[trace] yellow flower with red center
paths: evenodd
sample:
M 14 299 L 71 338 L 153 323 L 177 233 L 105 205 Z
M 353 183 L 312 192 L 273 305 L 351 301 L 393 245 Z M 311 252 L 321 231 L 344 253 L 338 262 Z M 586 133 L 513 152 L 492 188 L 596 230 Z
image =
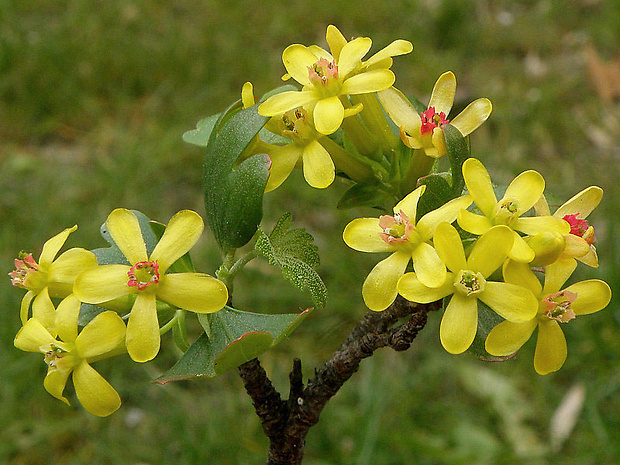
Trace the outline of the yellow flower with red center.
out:
M 440 76 L 434 86 L 427 110 L 419 113 L 402 93 L 393 87 L 380 91 L 378 96 L 386 112 L 399 128 L 401 138 L 404 144 L 411 148 L 422 149 L 427 156 L 434 158 L 438 158 L 446 154 L 447 150 L 442 126 L 449 123 L 458 129 L 464 137 L 468 135 L 480 126 L 490 116 L 492 109 L 491 102 L 485 98 L 478 99 L 468 105 L 462 112 L 449 121 L 448 116 L 453 105 L 456 91 L 456 79 L 453 73 L 449 71 Z
M 368 275 L 362 287 L 362 295 L 367 306 L 372 310 L 381 311 L 387 308 L 397 297 L 397 282 L 404 273 L 409 262 L 413 259 L 413 266 L 420 280 L 430 287 L 435 288 L 442 286 L 446 279 L 446 266 L 430 243 L 438 223 L 444 222 L 454 222 L 459 211 L 471 205 L 471 198 L 467 195 L 451 200 L 439 208 L 424 215 L 416 223 L 417 205 L 427 186 L 422 185 L 404 198 L 394 208 L 394 216 L 385 215 L 378 218 L 358 218 L 348 224 L 343 233 L 343 239 L 348 246 L 356 250 L 366 252 L 393 252 L 390 256 L 378 263 Z
M 45 242 L 37 263 L 31 254 L 20 254 L 19 258 L 14 261 L 16 269 L 9 274 L 12 285 L 29 290 L 21 301 L 20 317 L 23 325 L 28 319 L 31 302 L 33 315 L 43 324 L 49 328 L 53 323 L 53 311 L 49 310 L 51 303 L 50 297 L 64 298 L 71 294 L 75 278 L 81 271 L 98 266 L 95 255 L 91 252 L 82 248 L 72 248 L 57 256 L 69 235 L 77 229 L 77 225 L 63 231 Z
M 198 313 L 213 313 L 223 308 L 228 298 L 227 288 L 222 282 L 211 276 L 200 273 L 167 273 L 170 266 L 189 251 L 197 241 L 204 227 L 202 219 L 197 213 L 187 210 L 179 212 L 170 220 L 162 237 L 148 257 L 137 217 L 129 210 L 118 208 L 109 215 L 106 224 L 112 238 L 131 265 L 104 265 L 85 271 L 78 276 L 75 282 L 74 293 L 83 303 L 100 304 L 131 294 L 137 294 L 131 310 L 127 326 L 126 342 L 128 353 L 134 361 L 143 362 L 150 360 L 157 355 L 160 345 L 160 334 L 156 306 L 158 299 L 176 307 Z
M 275 116 L 302 106 L 312 112 L 314 126 L 319 133 L 326 135 L 331 134 L 339 128 L 344 118 L 360 112 L 361 105 L 351 107 L 346 96 L 376 92 L 390 87 L 396 81 L 393 72 L 385 67 L 390 56 L 411 51 L 412 47 L 410 43 L 403 41 L 393 44 L 377 54 L 377 59 L 372 58 L 365 63 L 361 60 L 368 52 L 372 44 L 371 38 L 359 37 L 347 43 L 337 29 L 330 27 L 327 33 L 327 40 L 333 47 L 332 54 L 317 46 L 306 47 L 300 44 L 292 44 L 283 51 L 282 59 L 287 72 L 285 79 L 291 77 L 303 86 L 301 91 L 289 91 L 271 96 L 259 106 L 259 114 L 266 116 Z
M 120 407 L 121 401 L 117 392 L 98 372 L 91 367 L 91 362 L 117 355 L 124 351 L 125 325 L 119 315 L 112 311 L 106 311 L 97 315 L 78 333 L 78 319 L 81 302 L 73 296 L 69 296 L 60 303 L 55 313 L 55 330 L 48 329 L 35 317 L 29 319 L 19 331 L 14 340 L 15 347 L 25 351 L 42 353 L 48 369 L 44 382 L 45 389 L 54 397 L 68 404 L 70 403 L 63 394 L 68 379 L 71 374 L 78 400 L 90 414 L 101 416 L 108 416 Z
M 527 264 L 508 261 L 503 269 L 505 281 L 518 284 L 530 290 L 539 301 L 538 314 L 527 322 L 515 322 L 505 321 L 493 328 L 487 337 L 485 347 L 490 354 L 497 356 L 508 356 L 518 351 L 538 328 L 537 342 L 534 358 L 534 366 L 537 373 L 544 375 L 559 370 L 563 365 L 567 357 L 567 346 L 565 337 L 560 324 L 569 322 L 577 316 L 593 313 L 604 309 L 611 301 L 611 290 L 604 281 L 593 279 L 579 282 L 561 289 L 576 267 L 576 260 L 562 260 L 546 267 L 544 287 Z

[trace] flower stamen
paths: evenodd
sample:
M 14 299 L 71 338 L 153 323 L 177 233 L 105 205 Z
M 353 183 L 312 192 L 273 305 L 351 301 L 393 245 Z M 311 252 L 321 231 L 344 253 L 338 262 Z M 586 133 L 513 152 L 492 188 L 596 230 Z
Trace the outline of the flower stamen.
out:
M 431 134 L 435 128 L 440 127 L 444 125 L 449 123 L 444 112 L 436 113 L 435 108 L 431 106 L 425 111 L 420 113 L 422 123 L 420 131 L 422 135 Z
M 568 291 L 561 291 L 549 295 L 544 299 L 542 300 L 542 304 L 544 311 L 544 316 L 562 323 L 566 323 L 576 317 L 574 312 L 571 308 L 571 304 L 576 300 L 578 294 Z
M 579 213 L 570 215 L 566 215 L 562 218 L 569 223 L 571 227 L 570 234 L 572 234 L 583 238 L 590 245 L 596 243 L 596 237 L 594 231 L 594 227 L 589 225 L 586 219 L 578 218 Z
M 383 230 L 383 232 L 379 233 L 382 239 L 389 244 L 408 241 L 407 232 L 415 227 L 411 223 L 407 215 L 402 210 L 393 216 L 385 215 L 380 216 L 379 221 L 379 225 Z
M 484 276 L 479 272 L 475 272 L 468 270 L 461 270 L 457 275 L 454 281 L 455 289 L 461 294 L 467 296 L 478 294 L 484 291 L 486 283 Z
M 16 269 L 8 274 L 11 278 L 11 284 L 17 287 L 26 288 L 25 283 L 27 276 L 39 270 L 39 268 L 31 253 L 20 252 L 19 256 L 14 261 Z

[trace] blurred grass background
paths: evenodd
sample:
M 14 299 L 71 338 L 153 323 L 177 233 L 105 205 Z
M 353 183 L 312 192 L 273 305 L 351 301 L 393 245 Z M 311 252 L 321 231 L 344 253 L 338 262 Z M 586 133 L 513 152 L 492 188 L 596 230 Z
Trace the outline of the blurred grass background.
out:
M 609 309 L 565 325 L 570 357 L 561 372 L 540 378 L 532 369 L 533 340 L 511 362 L 485 365 L 468 355 L 449 356 L 438 343 L 439 314 L 434 315 L 412 349 L 402 355 L 382 350 L 367 362 L 324 411 L 320 423 L 309 433 L 305 464 L 349 464 L 506 464 L 593 465 L 620 463 L 620 312 L 620 267 L 617 228 L 620 127 L 618 76 L 611 65 L 620 55 L 620 3 L 602 0 L 348 1 L 105 0 L 0 0 L 0 274 L 6 277 L 19 250 L 39 252 L 44 241 L 66 227 L 79 223 L 67 245 L 94 248 L 104 245 L 97 231 L 111 209 L 120 206 L 137 209 L 163 222 L 179 209 L 192 208 L 204 214 L 201 198 L 201 149 L 183 143 L 180 136 L 204 116 L 220 111 L 238 96 L 243 82 L 253 81 L 258 95 L 280 84 L 282 50 L 291 43 L 323 44 L 326 25 L 336 24 L 346 36 L 370 35 L 374 52 L 398 37 L 414 42 L 414 53 L 395 59 L 396 86 L 426 102 L 435 79 L 446 70 L 454 71 L 458 80 L 456 108 L 485 95 L 495 106 L 490 120 L 472 136 L 473 153 L 487 164 L 495 182 L 507 182 L 524 169 L 537 169 L 546 177 L 548 189 L 564 200 L 593 183 L 606 190 L 602 205 L 589 217 L 596 227 L 601 265 L 596 271 L 580 267 L 576 276 L 606 279 L 615 294 Z M 5 279 L 0 282 L 0 463 L 15 465 L 202 464 L 260 464 L 265 462 L 267 443 L 237 374 L 160 386 L 148 383 L 179 356 L 166 337 L 162 356 L 140 367 L 122 358 L 100 362 L 96 366 L 120 392 L 124 406 L 108 420 L 91 417 L 75 403 L 70 409 L 47 394 L 41 386 L 46 367 L 38 356 L 17 351 L 11 344 L 19 326 L 18 307 L 22 294 Z M 283 392 L 293 356 L 301 356 L 307 376 L 332 353 L 364 311 L 359 286 L 379 257 L 347 250 L 340 237 L 346 221 L 369 211 L 336 211 L 332 208 L 345 187 L 338 183 L 324 192 L 311 189 L 296 175 L 266 199 L 267 225 L 286 211 L 314 235 L 324 258 L 320 271 L 331 293 L 328 307 L 316 313 L 286 342 L 260 359 Z M 253 262 L 235 287 L 236 306 L 253 311 L 294 312 L 311 304 L 307 296 L 292 290 L 263 262 Z M 574 427 L 565 441 L 551 422 L 566 395 L 578 407 Z M 201 270 L 213 273 L 218 264 L 218 252 L 206 233 L 193 255 Z M 571 414 L 558 421 L 566 428 Z

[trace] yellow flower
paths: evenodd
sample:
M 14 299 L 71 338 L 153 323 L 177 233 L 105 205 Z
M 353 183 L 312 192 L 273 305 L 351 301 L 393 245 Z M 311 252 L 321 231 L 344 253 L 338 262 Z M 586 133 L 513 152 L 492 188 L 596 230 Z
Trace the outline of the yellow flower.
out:
M 9 274 L 13 285 L 28 290 L 21 302 L 20 317 L 23 325 L 28 319 L 30 306 L 32 302 L 33 313 L 47 328 L 51 327 L 53 319 L 53 311 L 48 311 L 51 304 L 50 297 L 64 298 L 71 294 L 75 278 L 81 271 L 97 266 L 97 260 L 93 253 L 82 248 L 73 248 L 63 252 L 60 256 L 56 257 L 70 234 L 77 229 L 77 225 L 63 231 L 50 239 L 45 243 L 37 263 L 31 254 L 22 254 L 15 261 L 16 270 Z
M 478 215 L 466 210 L 460 212 L 457 220 L 460 227 L 473 234 L 481 235 L 495 225 L 506 225 L 513 230 L 514 241 L 509 257 L 519 262 L 530 263 L 535 257 L 535 252 L 516 231 L 529 235 L 533 235 L 544 232 L 556 232 L 563 235 L 568 234 L 570 230 L 569 224 L 561 218 L 549 216 L 527 217 L 520 217 L 526 212 L 531 209 L 542 196 L 545 186 L 545 182 L 543 178 L 538 172 L 531 170 L 522 173 L 511 182 L 501 200 L 497 201 L 489 174 L 483 164 L 475 158 L 469 158 L 463 165 L 462 171 L 467 188 L 475 203 L 483 215 Z
M 400 129 L 401 138 L 408 147 L 416 149 L 423 149 L 427 156 L 437 158 L 443 156 L 447 151 L 442 126 L 449 123 L 458 129 L 464 137 L 468 135 L 480 126 L 490 116 L 492 109 L 491 102 L 485 98 L 478 99 L 471 103 L 458 115 L 451 120 L 447 119 L 453 105 L 456 89 L 456 79 L 453 73 L 449 71 L 441 75 L 435 84 L 432 92 L 427 110 L 420 114 L 401 92 L 392 87 L 378 93 L 378 97 L 389 116 Z
M 537 373 L 544 375 L 559 370 L 563 365 L 567 356 L 567 345 L 560 323 L 566 323 L 577 316 L 596 312 L 606 307 L 611 299 L 611 290 L 605 282 L 595 279 L 578 282 L 560 290 L 577 266 L 575 260 L 562 260 L 546 267 L 544 288 L 527 264 L 510 261 L 504 266 L 504 277 L 507 282 L 517 283 L 527 288 L 535 295 L 539 302 L 537 315 L 531 320 L 524 322 L 516 322 L 504 321 L 492 329 L 487 338 L 485 346 L 488 353 L 498 356 L 511 355 L 520 349 L 530 337 L 536 328 L 538 328 L 537 342 L 534 358 L 534 366 Z
M 317 188 L 325 188 L 332 184 L 335 177 L 335 167 L 328 151 L 323 147 L 319 141 L 323 136 L 316 131 L 309 120 L 308 113 L 304 108 L 296 108 L 270 120 L 267 127 L 270 131 L 290 139 L 292 143 L 282 146 L 272 146 L 268 151 L 271 161 L 270 174 L 265 191 L 268 192 L 280 186 L 288 177 L 298 162 L 301 160 L 304 177 L 311 186 Z
M 99 314 L 94 318 L 78 333 L 78 320 L 80 301 L 73 296 L 69 296 L 60 303 L 56 312 L 56 325 L 58 332 L 48 330 L 37 318 L 30 318 L 20 330 L 14 340 L 15 347 L 25 351 L 42 353 L 49 368 L 44 381 L 44 387 L 52 396 L 68 404 L 69 402 L 62 393 L 71 374 L 77 398 L 87 411 L 96 416 L 108 416 L 120 407 L 121 401 L 117 392 L 98 372 L 91 367 L 90 362 L 118 354 L 124 342 L 125 326 L 121 318 L 115 312 L 107 311 Z
M 317 46 L 306 47 L 300 44 L 292 44 L 284 50 L 282 57 L 287 73 L 283 79 L 291 77 L 303 86 L 301 91 L 288 91 L 270 97 L 259 106 L 259 114 L 266 116 L 275 116 L 300 107 L 306 108 L 313 113 L 314 125 L 317 131 L 326 135 L 331 134 L 339 128 L 344 118 L 361 111 L 361 104 L 350 109 L 345 95 L 373 93 L 390 87 L 396 81 L 392 71 L 384 67 L 391 54 L 400 54 L 405 41 L 378 53 L 378 59 L 371 58 L 367 63 L 361 60 L 371 48 L 372 42 L 370 38 L 360 37 L 343 44 L 341 34 L 335 33 L 334 28 L 328 28 L 327 39 L 337 53 L 332 54 Z
M 552 216 L 562 218 L 570 224 L 570 234 L 565 235 L 566 247 L 560 258 L 567 258 L 572 257 L 592 267 L 598 267 L 598 258 L 595 246 L 596 239 L 594 227 L 588 224 L 586 219 L 589 215 L 599 204 L 602 199 L 603 191 L 599 186 L 591 186 L 578 193 L 558 208 Z M 538 215 L 550 215 L 549 207 L 544 197 L 542 197 L 540 202 L 535 207 Z
M 362 293 L 366 305 L 372 310 L 381 311 L 387 308 L 396 298 L 398 281 L 405 271 L 409 261 L 413 259 L 413 266 L 421 281 L 431 288 L 441 287 L 446 279 L 446 269 L 444 263 L 430 243 L 437 225 L 442 222 L 453 222 L 460 210 L 468 207 L 471 203 L 471 197 L 466 195 L 450 201 L 439 208 L 424 215 L 416 222 L 417 204 L 426 187 L 422 185 L 407 196 L 394 207 L 394 216 L 385 215 L 378 218 L 358 218 L 348 224 L 343 233 L 343 239 L 348 246 L 356 250 L 366 252 L 393 252 L 390 256 L 377 264 L 369 274 L 363 284 Z
M 525 322 L 534 317 L 539 303 L 530 291 L 520 286 L 509 283 L 488 281 L 487 278 L 505 261 L 512 246 L 513 234 L 507 226 L 496 226 L 491 228 L 478 239 L 467 258 L 459 235 L 455 228 L 447 223 L 442 223 L 437 226 L 434 237 L 434 241 L 437 252 L 449 270 L 445 284 L 437 288 L 431 288 L 421 282 L 417 273 L 407 273 L 398 281 L 398 292 L 408 300 L 420 303 L 429 303 L 453 295 L 445 310 L 440 327 L 440 337 L 443 347 L 449 352 L 455 354 L 461 353 L 469 348 L 476 335 L 478 318 L 477 308 L 479 299 L 501 316 L 510 321 L 517 322 Z
M 113 211 L 107 219 L 107 228 L 114 241 L 132 266 L 118 264 L 100 266 L 81 273 L 75 281 L 74 293 L 83 303 L 100 304 L 130 294 L 137 294 L 128 320 L 126 342 L 129 354 L 134 361 L 143 362 L 153 359 L 157 355 L 160 345 L 160 334 L 156 308 L 157 299 L 186 310 L 199 313 L 211 313 L 220 310 L 227 302 L 228 294 L 225 285 L 214 277 L 199 273 L 166 273 L 169 267 L 191 249 L 203 231 L 203 221 L 197 213 L 187 210 L 177 213 L 170 221 L 161 239 L 149 257 L 141 232 L 137 217 L 129 210 L 119 208 Z

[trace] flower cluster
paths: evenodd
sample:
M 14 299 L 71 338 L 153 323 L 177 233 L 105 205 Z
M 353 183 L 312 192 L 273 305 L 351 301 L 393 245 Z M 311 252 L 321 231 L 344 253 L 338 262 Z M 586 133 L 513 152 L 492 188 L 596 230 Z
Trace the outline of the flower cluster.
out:
M 125 209 L 116 209 L 107 217 L 106 226 L 111 238 L 129 264 L 99 264 L 94 253 L 80 248 L 73 248 L 55 258 L 69 236 L 78 226 L 65 230 L 45 243 L 38 262 L 28 253 L 15 260 L 16 271 L 9 273 L 13 284 L 28 290 L 22 301 L 20 314 L 23 325 L 13 343 L 21 350 L 42 353 L 49 368 L 43 386 L 53 396 L 69 404 L 63 393 L 68 379 L 71 374 L 77 398 L 87 411 L 98 416 L 108 416 L 120 407 L 120 396 L 91 366 L 92 362 L 126 353 L 136 362 L 145 362 L 157 356 L 160 345 L 160 323 L 157 311 L 157 302 L 165 303 L 169 307 L 200 313 L 216 312 L 224 307 L 228 298 L 227 287 L 214 277 L 199 273 L 171 273 L 170 267 L 193 247 L 203 230 L 203 220 L 194 211 L 181 211 L 171 219 L 155 248 L 148 254 L 138 219 L 134 213 Z M 100 311 L 82 327 L 78 324 L 82 303 L 97 304 Z M 51 298 L 62 299 L 56 307 Z
M 579 193 L 551 214 L 543 193 L 546 183 L 537 171 L 526 171 L 515 178 L 508 186 L 502 198 L 498 201 L 488 171 L 478 159 L 470 158 L 463 163 L 462 172 L 468 194 L 453 200 L 424 215 L 416 222 L 416 206 L 426 186 L 416 189 L 394 208 L 394 216 L 383 216 L 377 219 L 363 218 L 354 220 L 344 229 L 343 240 L 354 249 L 367 252 L 392 252 L 391 256 L 378 263 L 367 277 L 362 289 L 363 300 L 371 310 L 385 310 L 399 294 L 413 302 L 428 303 L 449 297 L 440 325 L 440 341 L 448 352 L 456 354 L 466 351 L 474 341 L 478 326 L 478 301 L 484 303 L 505 320 L 491 330 L 484 344 L 488 353 L 495 356 L 508 356 L 517 352 L 538 327 L 534 367 L 540 375 L 561 369 L 567 355 L 566 341 L 560 326 L 580 315 L 596 312 L 606 307 L 611 300 L 611 290 L 604 281 L 592 279 L 562 288 L 575 269 L 579 260 L 591 266 L 598 266 L 594 229 L 585 219 L 602 199 L 602 189 L 592 186 Z M 477 237 L 466 253 L 461 235 L 453 225 L 455 221 L 463 231 Z M 413 260 L 413 271 L 405 273 L 409 260 Z M 473 203 L 481 215 L 467 208 Z M 535 206 L 536 216 L 526 216 Z M 544 275 L 543 285 L 535 272 Z

